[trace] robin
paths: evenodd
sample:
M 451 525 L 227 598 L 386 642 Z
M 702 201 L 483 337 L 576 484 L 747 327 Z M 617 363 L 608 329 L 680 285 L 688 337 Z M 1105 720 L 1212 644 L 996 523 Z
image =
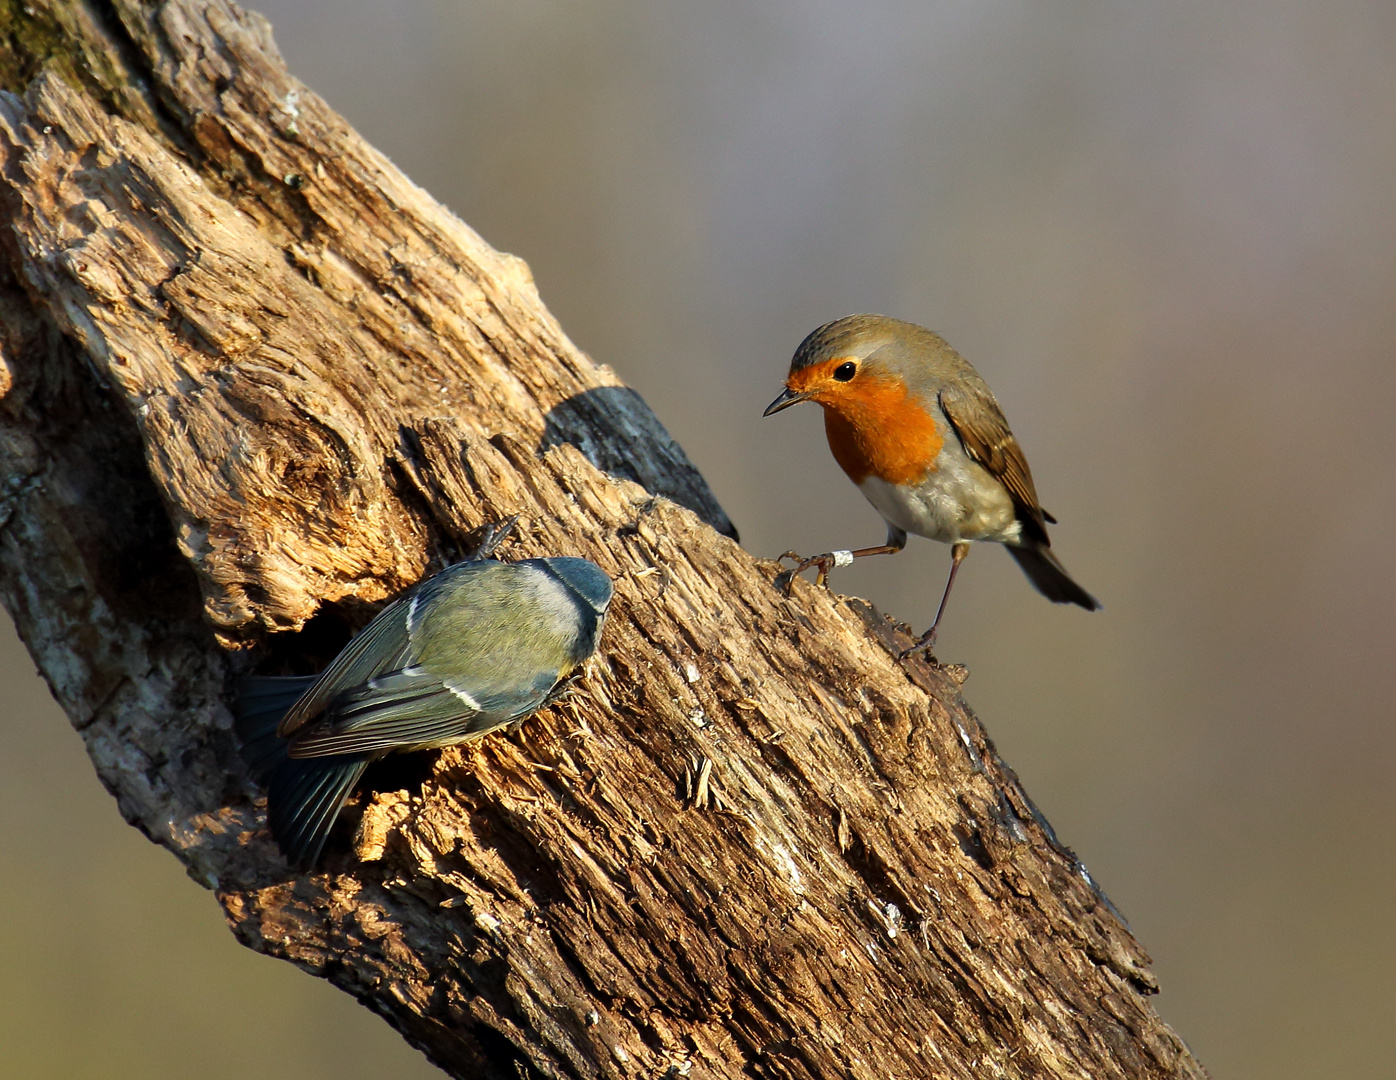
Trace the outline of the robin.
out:
M 781 577 L 787 582 L 810 566 L 819 568 L 815 584 L 825 584 L 830 568 L 849 565 L 854 558 L 902 551 L 909 532 L 952 545 L 952 565 L 933 625 L 903 656 L 932 647 L 956 575 L 972 541 L 1002 542 L 1040 593 L 1052 601 L 1097 610 L 1101 605 L 1071 578 L 1052 552 L 1046 526 L 1057 521 L 1040 506 L 1028 465 L 992 392 L 969 363 L 936 334 L 918 325 L 878 315 L 852 315 L 823 325 L 808 336 L 794 353 L 783 392 L 763 412 L 766 417 L 807 399 L 823 406 L 828 443 L 837 462 L 886 521 L 888 531 L 885 545 L 802 558 L 787 552 L 799 564 Z

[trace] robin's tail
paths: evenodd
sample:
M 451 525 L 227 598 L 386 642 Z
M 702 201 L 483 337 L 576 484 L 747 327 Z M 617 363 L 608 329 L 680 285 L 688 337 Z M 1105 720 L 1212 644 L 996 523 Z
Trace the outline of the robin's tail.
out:
M 342 806 L 369 762 L 369 757 L 344 755 L 306 758 L 290 758 L 287 741 L 276 734 L 282 716 L 317 678 L 313 676 L 301 678 L 256 677 L 245 680 L 237 699 L 235 727 L 242 741 L 242 754 L 253 774 L 268 787 L 268 827 L 289 861 L 305 869 L 313 867 Z
M 1055 603 L 1073 603 L 1093 612 L 1101 607 L 1098 601 L 1073 580 L 1046 545 L 1022 546 L 1005 546 L 1040 593 Z

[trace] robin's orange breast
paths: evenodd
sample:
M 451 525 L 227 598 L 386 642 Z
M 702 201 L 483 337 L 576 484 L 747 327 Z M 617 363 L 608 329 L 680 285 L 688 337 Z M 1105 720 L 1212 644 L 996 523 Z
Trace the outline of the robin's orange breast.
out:
M 870 475 L 894 485 L 916 484 L 932 470 L 945 440 L 934 416 L 911 395 L 901 381 L 864 377 L 859 386 L 833 396 L 819 395 L 814 398 L 824 407 L 827 440 L 837 462 L 854 483 L 860 485 Z

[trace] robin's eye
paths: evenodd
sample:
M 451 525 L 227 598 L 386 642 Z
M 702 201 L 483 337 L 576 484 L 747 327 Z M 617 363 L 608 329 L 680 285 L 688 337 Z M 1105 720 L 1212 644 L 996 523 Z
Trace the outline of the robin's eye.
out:
M 857 364 L 849 360 L 837 367 L 833 373 L 833 378 L 838 381 L 845 382 L 852 380 L 857 370 Z

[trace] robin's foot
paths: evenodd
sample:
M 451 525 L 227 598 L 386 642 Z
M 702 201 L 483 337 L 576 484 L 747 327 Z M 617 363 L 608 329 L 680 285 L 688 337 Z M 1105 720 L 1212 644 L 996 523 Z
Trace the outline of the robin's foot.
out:
M 912 645 L 898 654 L 898 660 L 904 660 L 922 652 L 928 653 L 935 643 L 938 627 L 934 625 L 926 632 Z
M 804 558 L 794 551 L 787 551 L 778 557 L 778 562 L 788 559 L 794 561 L 797 565 L 778 574 L 774 581 L 775 586 L 788 594 L 792 586 L 794 578 L 804 571 L 812 567 L 818 567 L 818 572 L 814 582 L 816 586 L 827 586 L 828 573 L 832 568 L 850 565 L 853 558 L 852 551 L 837 551 Z

